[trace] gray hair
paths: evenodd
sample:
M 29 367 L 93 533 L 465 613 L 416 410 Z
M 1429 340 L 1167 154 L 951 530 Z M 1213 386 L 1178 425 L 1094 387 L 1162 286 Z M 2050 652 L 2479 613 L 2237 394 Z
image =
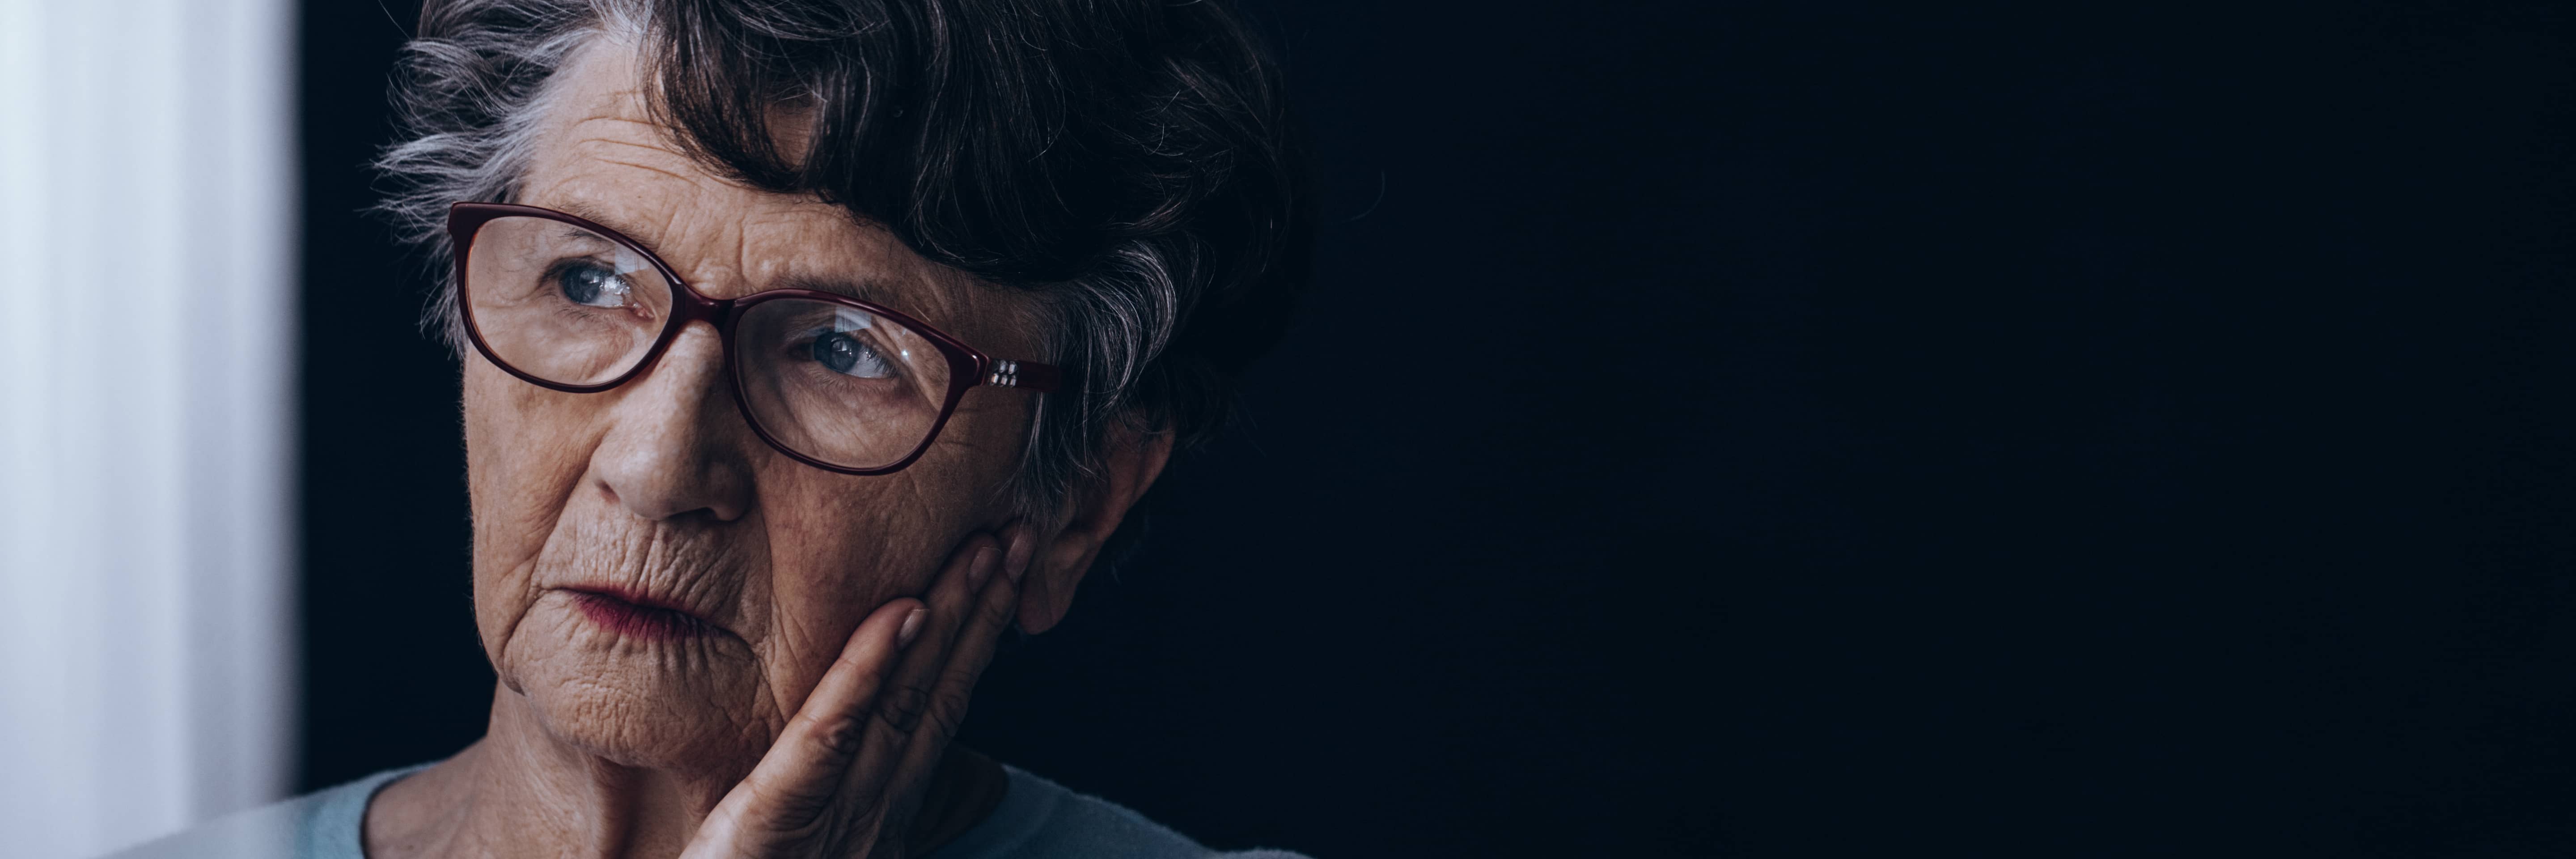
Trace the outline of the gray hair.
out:
M 816 194 L 889 229 L 918 253 L 998 286 L 1028 290 L 1042 299 L 1045 357 L 1068 370 L 1066 388 L 1040 397 L 1011 494 L 1021 514 L 1053 522 L 1073 489 L 1092 478 L 1109 429 L 1118 422 L 1190 443 L 1207 437 L 1231 410 L 1234 377 L 1277 336 L 1304 274 L 1307 219 L 1271 70 L 1235 19 L 1214 4 L 1135 3 L 1113 16 L 1067 8 L 997 16 L 991 7 L 1045 5 L 1034 1 L 934 0 L 895 6 L 868 0 L 775 0 L 753 5 L 691 0 L 431 0 L 401 58 L 392 94 L 403 136 L 374 162 L 395 187 L 376 210 L 425 256 L 440 281 L 423 323 L 461 356 L 467 348 L 444 229 L 447 205 L 459 201 L 510 202 L 519 196 L 557 73 L 603 38 L 635 44 L 659 78 L 654 107 L 686 152 L 764 190 Z M 785 156 L 747 101 L 813 103 L 821 113 L 812 151 Z M 1064 62 L 1120 42 L 1130 56 Z M 933 66 L 927 75 L 908 72 L 905 61 Z M 959 32 L 974 26 L 1014 33 Z

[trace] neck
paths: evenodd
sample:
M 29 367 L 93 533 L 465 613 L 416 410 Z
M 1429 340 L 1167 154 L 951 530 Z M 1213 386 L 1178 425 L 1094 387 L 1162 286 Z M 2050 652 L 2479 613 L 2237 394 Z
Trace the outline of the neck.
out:
M 519 694 L 497 688 L 487 735 L 447 761 L 389 785 L 368 805 L 362 839 L 369 859 L 439 859 L 443 857 L 596 857 L 675 857 L 706 816 L 754 762 L 725 773 L 687 773 L 621 765 L 573 747 L 549 735 Z M 917 856 L 964 833 L 998 805 L 1008 780 L 998 765 L 969 750 L 952 745 L 929 783 L 909 834 L 907 851 Z

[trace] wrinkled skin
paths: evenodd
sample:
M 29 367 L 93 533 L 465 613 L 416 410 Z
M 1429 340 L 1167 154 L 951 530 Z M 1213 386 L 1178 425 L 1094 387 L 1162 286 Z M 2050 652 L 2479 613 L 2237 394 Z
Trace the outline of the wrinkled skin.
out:
M 499 676 L 489 735 L 448 762 L 388 787 L 368 810 L 370 856 L 513 855 L 849 855 L 898 853 L 902 827 L 1001 625 L 1041 631 L 1059 620 L 1099 546 L 1158 471 L 1168 448 L 1154 436 L 1120 435 L 1107 457 L 1109 478 L 1077 495 L 1064 523 L 1019 521 L 1007 500 L 1035 395 L 995 387 L 970 390 L 935 443 L 914 465 L 888 476 L 845 476 L 803 465 L 766 446 L 743 422 L 723 381 L 717 332 L 692 324 L 647 373 L 608 393 L 568 394 L 523 383 L 469 352 L 463 398 L 472 512 L 474 613 L 482 644 Z M 1043 361 L 1033 300 L 931 263 L 835 206 L 733 186 L 681 154 L 647 115 L 630 44 L 603 39 L 565 70 L 519 202 L 584 214 L 644 243 L 703 294 L 732 299 L 799 278 L 871 284 L 869 295 L 997 356 Z M 566 586 L 620 587 L 678 602 L 720 629 L 678 641 L 629 637 L 585 617 Z M 896 635 L 917 610 L 928 619 L 905 646 Z

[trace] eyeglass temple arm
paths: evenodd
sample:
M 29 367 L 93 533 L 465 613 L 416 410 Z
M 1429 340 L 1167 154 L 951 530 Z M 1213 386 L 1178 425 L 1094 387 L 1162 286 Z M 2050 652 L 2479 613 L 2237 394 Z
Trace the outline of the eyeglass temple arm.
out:
M 1054 391 L 1060 386 L 1062 374 L 1060 369 L 1053 365 L 1030 362 L 1021 362 L 997 359 L 983 384 L 1001 387 L 1013 387 L 1042 393 Z

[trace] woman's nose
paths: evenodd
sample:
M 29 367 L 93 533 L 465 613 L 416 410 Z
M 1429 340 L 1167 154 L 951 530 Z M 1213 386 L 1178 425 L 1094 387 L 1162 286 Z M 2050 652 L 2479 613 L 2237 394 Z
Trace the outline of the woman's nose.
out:
M 724 378 L 720 337 L 704 322 L 688 325 L 647 372 L 608 395 L 620 398 L 609 412 L 610 427 L 593 453 L 593 471 L 609 494 L 635 515 L 657 521 L 702 511 L 720 521 L 733 521 L 747 512 L 754 496 L 745 445 L 758 443 L 743 424 Z

